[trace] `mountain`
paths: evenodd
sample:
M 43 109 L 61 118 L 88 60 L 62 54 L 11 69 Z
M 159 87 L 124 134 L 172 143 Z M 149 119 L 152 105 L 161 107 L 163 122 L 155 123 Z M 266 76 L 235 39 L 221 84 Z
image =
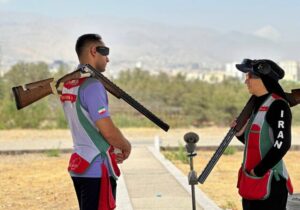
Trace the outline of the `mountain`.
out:
M 38 15 L 0 12 L 0 60 L 2 68 L 8 67 L 21 60 L 30 62 L 39 61 L 44 61 L 50 63 L 56 60 L 61 60 L 76 65 L 77 59 L 74 48 L 77 37 L 85 33 L 99 33 L 103 38 L 106 44 L 111 48 L 110 63 L 109 68 L 114 72 L 125 69 L 134 67 L 138 62 L 142 65 L 142 68 L 158 70 L 168 70 L 176 68 L 188 68 L 192 65 L 201 68 L 218 68 L 227 62 L 239 61 L 246 57 L 252 58 L 291 59 L 299 59 L 295 53 L 299 43 L 284 43 L 280 42 L 280 34 L 276 33 L 277 30 L 269 27 L 253 33 L 244 33 L 237 31 L 230 31 L 226 33 L 209 28 L 200 27 L 172 26 L 147 21 L 143 21 L 136 19 L 124 19 L 100 16 L 86 16 L 83 18 L 54 18 Z M 268 37 L 268 33 L 276 35 L 275 37 Z

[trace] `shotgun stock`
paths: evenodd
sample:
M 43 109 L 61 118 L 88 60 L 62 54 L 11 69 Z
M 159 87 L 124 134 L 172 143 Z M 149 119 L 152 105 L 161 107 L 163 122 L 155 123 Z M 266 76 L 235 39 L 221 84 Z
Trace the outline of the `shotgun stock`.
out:
M 13 87 L 12 90 L 16 101 L 16 105 L 18 110 L 31 104 L 34 102 L 44 98 L 44 97 L 53 93 L 53 89 L 51 86 L 54 80 L 53 78 L 48 78 L 50 79 L 47 79 L 31 83 L 21 86 Z
M 287 99 L 290 105 L 290 107 L 296 106 L 296 105 L 300 103 L 300 89 L 293 89 L 292 88 L 291 93 L 286 93 Z
M 231 141 L 237 132 L 239 132 L 247 122 L 253 110 L 255 102 L 255 97 L 251 96 L 244 108 L 238 117 L 236 121 L 236 126 L 232 128 L 230 128 L 228 132 L 215 152 L 202 172 L 198 178 L 198 182 L 202 184 L 203 184 L 210 173 L 220 158 Z M 300 103 L 300 89 L 294 89 L 289 93 L 285 93 L 287 97 L 288 102 L 290 106 L 291 107 L 295 106 Z

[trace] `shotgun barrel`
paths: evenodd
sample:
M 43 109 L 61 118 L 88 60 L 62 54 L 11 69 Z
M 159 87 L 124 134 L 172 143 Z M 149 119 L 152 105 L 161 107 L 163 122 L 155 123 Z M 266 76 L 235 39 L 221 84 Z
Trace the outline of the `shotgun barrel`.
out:
M 228 132 L 215 152 L 202 172 L 198 178 L 198 183 L 199 181 L 202 185 L 220 158 L 231 141 L 237 132 L 241 130 L 249 118 L 252 112 L 254 106 L 255 100 L 255 96 L 251 96 L 247 103 L 238 117 L 236 121 L 236 126 L 232 128 L 230 128 Z
M 150 111 L 133 98 L 123 90 L 112 82 L 101 73 L 88 64 L 84 66 L 82 70 L 85 72 L 90 72 L 92 75 L 94 77 L 101 81 L 101 82 L 108 91 L 118 98 L 122 99 L 142 114 L 154 123 L 165 131 L 168 131 L 169 127 L 169 125 L 164 122 L 155 115 Z

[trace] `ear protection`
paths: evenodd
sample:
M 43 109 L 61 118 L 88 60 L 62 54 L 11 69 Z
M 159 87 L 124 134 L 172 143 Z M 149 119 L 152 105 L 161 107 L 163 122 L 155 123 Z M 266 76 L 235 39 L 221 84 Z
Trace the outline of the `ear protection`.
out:
M 244 59 L 240 65 L 237 65 L 237 68 L 242 71 L 246 73 L 247 72 L 251 72 L 257 76 L 266 75 L 276 80 L 280 79 L 281 78 L 279 74 L 275 71 L 274 70 L 267 60 L 258 60 Z

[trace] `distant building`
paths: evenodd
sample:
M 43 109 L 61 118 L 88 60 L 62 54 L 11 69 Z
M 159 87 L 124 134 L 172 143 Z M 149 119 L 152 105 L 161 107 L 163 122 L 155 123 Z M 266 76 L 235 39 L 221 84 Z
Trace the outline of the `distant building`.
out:
M 285 77 L 284 78 L 285 80 L 296 81 L 300 81 L 300 72 L 299 63 L 297 61 L 293 61 L 289 60 L 291 61 L 282 61 L 278 63 L 281 68 L 284 69 L 285 73 Z
M 205 68 L 196 63 L 193 63 L 189 65 L 178 64 L 174 64 L 171 68 L 167 68 L 151 69 L 151 71 L 140 67 L 144 67 L 143 62 L 139 61 L 134 64 L 135 68 L 143 70 L 148 71 L 150 75 L 158 75 L 162 72 L 165 72 L 167 75 L 172 76 L 182 75 L 186 77 L 187 80 L 200 80 L 205 81 L 211 83 L 218 83 L 223 81 L 228 78 L 237 78 L 243 83 L 245 79 L 245 74 L 237 69 L 236 66 L 239 62 L 235 62 L 227 63 L 223 66 L 217 67 L 213 69 L 211 68 Z M 284 79 L 292 81 L 300 81 L 300 67 L 299 62 L 295 61 L 283 61 L 278 63 L 285 71 L 285 75 Z
M 245 79 L 244 78 L 244 76 L 242 72 L 237 70 L 236 66 L 235 65 L 239 63 L 237 62 L 234 62 L 230 63 L 226 63 L 225 66 L 225 70 L 226 74 L 228 77 L 232 77 L 239 78 L 241 80 Z
M 221 82 L 227 78 L 229 77 L 226 73 L 225 71 L 219 70 L 216 70 L 212 71 L 204 72 L 194 71 L 190 71 L 185 73 L 184 75 L 185 75 L 187 80 L 200 80 L 205 81 L 209 83 L 217 83 Z
M 207 72 L 202 74 L 200 79 L 209 83 L 218 83 L 223 81 L 227 78 L 229 77 L 226 73 L 225 71 L 217 70 L 209 72 Z
M 64 61 L 60 60 L 56 60 L 54 61 L 50 64 L 48 66 L 50 72 L 54 73 L 58 72 L 59 68 L 60 68 L 65 65 Z
M 62 67 L 65 71 L 66 70 L 69 72 L 73 71 L 78 66 L 77 62 L 70 61 L 54 60 L 52 63 L 48 64 L 48 68 L 51 73 L 57 73 Z
M 185 72 L 184 75 L 185 75 L 187 80 L 202 80 L 202 74 L 198 71 L 188 71 L 190 72 Z
M 136 61 L 135 68 L 142 69 L 143 65 L 141 61 L 138 61 L 137 63 Z

